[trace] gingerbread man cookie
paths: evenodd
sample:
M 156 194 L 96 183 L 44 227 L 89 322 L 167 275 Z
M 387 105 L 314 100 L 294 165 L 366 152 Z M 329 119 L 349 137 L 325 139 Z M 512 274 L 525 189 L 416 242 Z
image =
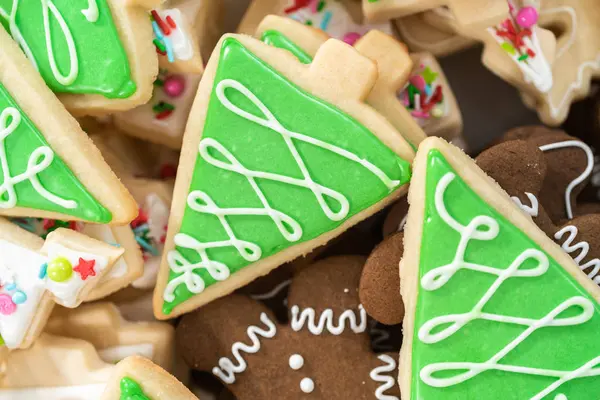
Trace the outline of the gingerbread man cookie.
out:
M 242 35 L 226 35 L 221 39 L 204 73 L 186 130 L 175 188 L 163 258 L 155 292 L 154 304 L 155 314 L 159 319 L 171 318 L 194 309 L 228 293 L 277 267 L 325 243 L 401 196 L 405 192 L 410 173 L 411 147 L 384 117 L 362 102 L 374 85 L 377 75 L 376 65 L 347 44 L 331 39 L 321 46 L 310 65 L 303 64 L 288 52 Z
M 152 85 L 158 69 L 158 61 L 152 45 L 152 31 L 145 6 L 138 1 L 94 0 L 77 0 L 65 3 L 53 1 L 23 1 L 1 0 L 0 5 L 0 22 L 27 56 L 29 61 L 69 110 L 76 114 L 105 114 L 113 111 L 129 109 L 148 101 L 152 91 Z M 158 4 L 160 0 L 151 0 L 152 5 Z
M 370 351 L 366 314 L 359 302 L 357 286 L 365 258 L 354 256 L 344 256 L 325 259 L 299 272 L 292 281 L 289 297 L 290 323 L 281 326 L 264 306 L 244 296 L 234 295 L 221 299 L 183 317 L 176 331 L 177 344 L 189 365 L 195 369 L 213 372 L 240 400 L 262 398 L 303 399 L 308 395 L 318 399 L 400 399 L 396 382 L 396 357 L 385 354 L 375 355 Z M 196 340 L 199 334 L 206 339 L 201 341 Z M 318 289 L 321 296 L 312 296 Z M 222 318 L 224 311 L 229 318 Z
M 48 89 L 17 46 L 2 28 L 0 32 L 0 155 L 3 182 L 0 188 L 0 214 L 5 215 L 77 220 L 82 220 L 97 223 L 126 224 L 136 216 L 135 202 L 107 165 L 98 151 L 63 106 Z

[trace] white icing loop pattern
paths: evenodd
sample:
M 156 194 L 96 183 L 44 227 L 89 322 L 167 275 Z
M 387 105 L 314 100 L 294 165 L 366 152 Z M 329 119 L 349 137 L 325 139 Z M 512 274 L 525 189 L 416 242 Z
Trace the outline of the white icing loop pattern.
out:
M 83 15 L 84 15 L 88 22 L 94 23 L 98 21 L 99 15 L 99 11 L 98 6 L 96 0 L 88 0 L 88 8 L 81 11 Z
M 564 197 L 567 217 L 569 219 L 573 219 L 573 214 L 571 200 L 571 194 L 574 188 L 588 178 L 592 172 L 594 167 L 594 157 L 591 148 L 586 144 L 578 140 L 572 140 L 568 141 L 558 142 L 540 146 L 539 149 L 544 152 L 559 149 L 571 147 L 580 148 L 586 153 L 587 161 L 587 165 L 585 170 L 580 175 L 570 182 L 565 191 Z
M 370 373 L 370 377 L 373 381 L 382 383 L 375 392 L 375 396 L 377 400 L 399 400 L 398 397 L 390 395 L 386 395 L 385 392 L 393 387 L 395 383 L 394 377 L 386 374 L 394 372 L 397 368 L 397 364 L 395 360 L 388 355 L 383 354 L 378 356 L 378 359 L 385 363 L 384 365 L 374 368 Z
M 53 75 L 57 82 L 64 86 L 72 84 L 78 78 L 79 69 L 78 54 L 75 45 L 73 36 L 64 18 L 52 0 L 39 0 L 41 3 L 46 47 L 49 64 Z M 16 22 L 16 16 L 19 6 L 19 0 L 13 0 L 12 7 L 9 13 L 0 6 L 0 16 L 9 22 L 9 32 L 13 38 L 21 47 L 35 68 L 39 70 L 36 60 L 27 42 L 24 38 Z M 58 23 L 66 44 L 69 55 L 69 73 L 65 75 L 58 69 L 54 52 L 54 47 L 50 25 L 50 14 L 54 17 Z
M 357 322 L 355 311 L 350 309 L 344 311 L 339 317 L 336 326 L 334 319 L 334 313 L 332 309 L 326 309 L 320 316 L 318 321 L 316 321 L 316 311 L 312 308 L 305 308 L 301 311 L 296 304 L 291 309 L 292 318 L 291 319 L 291 326 L 294 331 L 298 332 L 305 326 L 313 335 L 319 335 L 323 333 L 325 329 L 333 335 L 339 335 L 343 333 L 347 324 L 354 333 L 361 333 L 366 331 L 367 327 L 367 315 L 362 305 L 358 305 L 360 322 Z
M 464 269 L 496 276 L 496 280 L 473 308 L 468 313 L 443 315 L 429 320 L 419 328 L 418 336 L 421 341 L 428 344 L 434 344 L 446 339 L 474 320 L 486 320 L 506 324 L 520 325 L 526 327 L 522 333 L 488 360 L 482 363 L 468 362 L 442 362 L 427 365 L 420 370 L 420 378 L 428 385 L 435 387 L 447 387 L 457 385 L 475 377 L 484 372 L 492 370 L 509 372 L 527 375 L 554 377 L 559 379 L 530 399 L 540 400 L 557 390 L 564 383 L 581 377 L 596 376 L 600 375 L 600 368 L 594 368 L 600 361 L 600 357 L 596 357 L 574 371 L 565 371 L 525 367 L 500 363 L 501 360 L 537 331 L 547 327 L 570 326 L 582 324 L 590 320 L 594 314 L 594 304 L 582 296 L 575 296 L 565 300 L 540 319 L 535 319 L 487 313 L 483 309 L 505 281 L 510 278 L 529 278 L 541 276 L 546 273 L 549 267 L 549 261 L 546 255 L 537 249 L 525 249 L 506 269 L 466 262 L 464 256 L 470 240 L 490 241 L 497 237 L 499 230 L 499 223 L 491 217 L 481 215 L 473 218 L 467 226 L 463 226 L 449 214 L 444 202 L 445 191 L 456 176 L 450 171 L 439 180 L 435 193 L 435 209 L 445 223 L 461 235 L 456 254 L 451 263 L 435 268 L 423 276 L 421 283 L 422 289 L 431 291 L 440 289 L 451 279 L 458 270 Z M 537 265 L 532 268 L 520 269 L 529 258 L 535 260 Z M 444 377 L 435 377 L 440 371 Z M 569 317 L 560 316 L 567 313 Z
M 578 233 L 577 226 L 569 225 L 556 232 L 554 236 L 556 240 L 561 240 L 565 234 L 569 235 L 561 246 L 565 252 L 573 256 L 573 253 L 580 252 L 577 256 L 573 258 L 575 262 L 580 268 L 583 271 L 590 270 L 587 274 L 589 278 L 593 280 L 596 284 L 600 284 L 600 275 L 598 275 L 600 271 L 600 259 L 595 258 L 582 265 L 583 260 L 587 257 L 590 249 L 589 243 L 583 241 L 573 244 Z
M 46 190 L 39 181 L 38 174 L 50 166 L 54 158 L 54 154 L 51 148 L 47 146 L 43 146 L 39 147 L 32 152 L 28 160 L 26 170 L 22 173 L 11 177 L 5 145 L 5 139 L 10 135 L 15 132 L 21 122 L 21 114 L 15 107 L 9 107 L 0 112 L 0 166 L 2 170 L 3 182 L 0 186 L 0 208 L 6 209 L 15 207 L 18 201 L 15 186 L 24 181 L 28 180 L 36 192 L 47 200 L 64 208 L 69 209 L 77 208 L 77 202 L 72 200 L 66 200 Z
M 223 106 L 238 116 L 268 129 L 281 136 L 298 167 L 302 175 L 301 179 L 278 174 L 248 169 L 227 149 L 214 138 L 204 138 L 199 145 L 199 154 L 208 163 L 220 169 L 244 176 L 262 204 L 262 208 L 220 208 L 208 193 L 198 190 L 189 193 L 187 203 L 190 208 L 198 213 L 209 214 L 217 217 L 228 236 L 228 240 L 215 242 L 201 243 L 185 234 L 176 234 L 176 243 L 184 241 L 191 245 L 183 246 L 197 251 L 201 261 L 197 263 L 190 263 L 176 249 L 168 253 L 169 265 L 174 272 L 183 274 L 173 279 L 167 284 L 163 296 L 165 301 L 171 302 L 175 299 L 174 290 L 183 283 L 191 293 L 201 293 L 205 288 L 205 283 L 194 271 L 198 269 L 207 269 L 216 280 L 224 280 L 229 276 L 229 272 L 225 273 L 227 266 L 219 262 L 210 260 L 206 250 L 223 247 L 234 247 L 243 259 L 253 263 L 262 257 L 262 250 L 258 245 L 237 238 L 226 218 L 230 216 L 264 216 L 270 218 L 286 241 L 295 242 L 302 238 L 303 232 L 299 222 L 288 215 L 273 208 L 257 183 L 257 179 L 273 181 L 309 190 L 313 193 L 325 216 L 332 221 L 340 221 L 347 217 L 350 210 L 350 203 L 344 195 L 332 189 L 319 184 L 314 181 L 293 141 L 298 141 L 321 148 L 362 166 L 378 178 L 390 191 L 399 185 L 400 181 L 389 178 L 385 172 L 370 162 L 340 147 L 300 133 L 287 130 L 261 101 L 246 87 L 236 80 L 224 79 L 216 85 L 215 92 L 218 99 Z M 262 118 L 244 110 L 232 103 L 225 93 L 226 89 L 234 90 L 241 94 L 248 100 L 262 113 Z M 220 271 L 220 279 L 210 271 Z
M 258 336 L 269 339 L 274 337 L 276 333 L 276 324 L 268 317 L 266 313 L 261 313 L 260 320 L 266 325 L 268 329 L 264 329 L 253 326 L 248 327 L 247 334 L 251 341 L 251 345 L 239 342 L 234 343 L 232 347 L 232 355 L 237 362 L 237 366 L 228 358 L 224 357 L 220 358 L 218 363 L 219 367 L 214 367 L 212 371 L 214 375 L 221 379 L 225 384 L 232 384 L 236 382 L 235 374 L 243 372 L 247 369 L 247 364 L 241 354 L 242 351 L 248 354 L 255 354 L 260 350 L 261 344 Z

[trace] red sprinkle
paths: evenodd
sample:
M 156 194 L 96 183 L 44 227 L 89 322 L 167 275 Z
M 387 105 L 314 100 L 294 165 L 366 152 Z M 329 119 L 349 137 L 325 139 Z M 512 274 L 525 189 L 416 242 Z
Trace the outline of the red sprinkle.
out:
M 160 177 L 163 179 L 171 178 L 176 176 L 177 172 L 177 166 L 169 163 L 167 163 L 162 166 L 161 165 L 160 173 Z
M 155 10 L 152 10 L 151 13 L 154 19 L 157 23 L 164 34 L 168 36 L 171 32 L 171 28 L 166 24 Z
M 166 54 L 166 52 L 162 51 L 157 47 L 156 48 L 156 52 L 161 55 L 165 56 Z
M 156 114 L 155 118 L 159 120 L 165 119 L 171 115 L 173 111 L 174 110 L 166 110 L 161 112 L 157 114 Z
M 529 49 L 527 49 L 527 54 L 532 58 L 536 56 L 536 54 L 533 50 Z
M 292 13 L 301 9 L 308 6 L 311 1 L 312 0 L 294 0 L 294 5 L 283 10 L 287 14 L 288 14 Z
M 176 29 L 177 29 L 177 26 L 175 22 L 172 18 L 171 16 L 167 16 L 166 19 L 167 23 L 169 24 L 171 28 Z

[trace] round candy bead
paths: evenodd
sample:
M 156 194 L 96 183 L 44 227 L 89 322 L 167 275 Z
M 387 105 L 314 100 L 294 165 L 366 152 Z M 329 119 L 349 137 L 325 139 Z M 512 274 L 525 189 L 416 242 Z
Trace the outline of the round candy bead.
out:
M 538 12 L 534 7 L 528 6 L 520 9 L 517 14 L 516 19 L 517 24 L 523 28 L 527 29 L 530 28 L 536 24 L 538 20 Z
M 0 294 L 0 314 L 5 315 L 9 315 L 13 314 L 16 310 L 17 305 L 13 302 L 11 298 L 12 297 L 7 294 L 4 293 Z
M 66 281 L 70 279 L 73 273 L 72 268 L 72 264 L 66 258 L 62 257 L 57 257 L 49 262 L 47 270 L 48 277 L 52 280 L 56 282 L 62 282 Z
M 27 299 L 27 295 L 23 292 L 19 290 L 12 295 L 12 301 L 16 304 L 21 304 L 25 303 Z
M 183 76 L 179 75 L 169 75 L 164 81 L 163 86 L 163 90 L 168 97 L 175 98 L 181 96 L 185 88 L 185 80 Z

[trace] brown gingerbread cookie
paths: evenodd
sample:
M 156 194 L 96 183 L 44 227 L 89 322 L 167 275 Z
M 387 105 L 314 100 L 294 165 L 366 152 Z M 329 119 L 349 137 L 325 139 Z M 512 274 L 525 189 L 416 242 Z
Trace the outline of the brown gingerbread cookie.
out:
M 376 355 L 371 352 L 367 327 L 367 316 L 358 298 L 358 284 L 365 258 L 354 256 L 327 258 L 299 272 L 291 283 L 289 299 L 290 323 L 286 325 L 278 324 L 270 311 L 263 305 L 245 296 L 236 294 L 217 300 L 198 310 L 183 317 L 176 331 L 177 346 L 191 368 L 212 372 L 223 381 L 239 400 L 280 398 L 291 399 L 305 399 L 309 393 L 311 398 L 333 400 L 385 398 L 399 400 L 396 355 Z
M 600 242 L 596 242 L 596 237 L 600 237 L 600 215 L 595 214 L 600 208 L 589 203 L 582 211 L 582 217 L 573 219 L 570 213 L 577 212 L 572 203 L 587 177 L 587 171 L 591 169 L 589 157 L 591 150 L 582 142 L 561 132 L 541 127 L 521 127 L 508 132 L 504 137 L 508 141 L 503 141 L 483 152 L 476 158 L 476 163 L 488 175 L 493 178 L 548 236 L 554 239 L 596 283 L 600 283 L 600 277 L 595 278 L 600 270 L 600 260 L 596 259 L 596 251 L 600 256 Z M 385 260 L 385 256 L 377 255 L 377 250 L 369 258 L 361 279 L 361 300 L 369 315 L 380 322 L 389 324 L 401 322 L 398 304 L 402 304 L 399 291 L 394 288 L 378 291 L 372 289 L 382 282 L 399 282 L 394 265 L 399 264 L 393 256 L 404 249 L 396 248 L 387 252 L 389 263 L 369 264 L 370 259 Z M 385 225 L 402 227 L 406 214 L 397 211 L 390 213 Z M 554 222 L 546 211 L 546 203 L 554 212 Z M 362 293 L 363 287 L 371 290 Z M 556 226 L 562 220 L 562 226 Z M 378 248 L 385 248 L 382 243 Z M 401 241 L 395 245 L 402 246 Z M 396 304 L 395 308 L 388 305 Z
M 399 263 L 402 257 L 404 248 L 403 241 L 404 236 L 403 232 L 398 232 L 383 240 L 374 250 L 368 258 L 363 269 L 359 287 L 359 297 L 367 313 L 376 320 L 386 325 L 394 325 L 402 322 L 404 315 L 404 305 L 400 296 Z
M 536 146 L 543 151 L 547 166 L 546 177 L 540 191 L 539 200 L 554 223 L 559 224 L 562 220 L 574 218 L 577 196 L 583 189 L 592 172 L 594 165 L 593 153 L 588 145 L 574 137 L 568 135 L 562 131 L 547 128 L 539 126 L 526 126 L 511 130 L 504 135 L 504 140 L 522 139 Z

